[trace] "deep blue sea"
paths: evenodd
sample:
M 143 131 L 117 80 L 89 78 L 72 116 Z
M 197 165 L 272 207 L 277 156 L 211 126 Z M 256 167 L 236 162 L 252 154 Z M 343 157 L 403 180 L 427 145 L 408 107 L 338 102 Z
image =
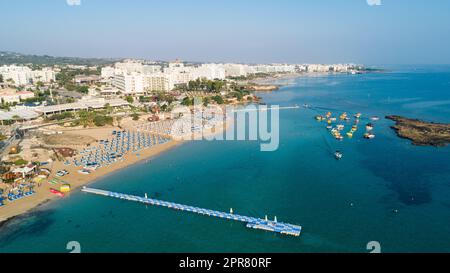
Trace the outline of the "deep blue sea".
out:
M 229 212 L 231 206 L 235 213 L 256 217 L 277 216 L 278 220 L 303 226 L 303 234 L 297 238 L 248 229 L 242 224 L 176 211 L 76 192 L 62 200 L 50 203 L 23 218 L 15 219 L 0 229 L 0 252 L 68 252 L 65 245 L 70 241 L 79 241 L 83 252 L 365 252 L 368 241 L 379 241 L 383 252 L 450 252 L 450 148 L 419 147 L 411 145 L 410 141 L 398 138 L 390 127 L 394 123 L 382 117 L 392 114 L 438 122 L 450 122 L 450 66 L 424 66 L 420 67 L 394 67 L 382 73 L 359 75 L 331 75 L 311 76 L 281 81 L 287 85 L 277 92 L 261 94 L 266 103 L 284 106 L 310 104 L 312 109 L 284 110 L 280 111 L 280 148 L 274 152 L 260 152 L 260 143 L 246 141 L 190 142 L 157 157 L 149 163 L 141 163 L 104 178 L 90 186 L 97 188 L 139 195 L 147 193 L 154 198 Z M 313 119 L 316 114 L 324 114 L 329 110 L 336 114 L 345 111 L 352 114 L 360 111 L 365 118 L 376 115 L 383 118 L 375 124 L 376 139 L 370 141 L 364 140 L 362 127 L 354 137 L 337 143 L 322 124 Z M 339 162 L 331 155 L 334 150 L 343 150 L 344 158 Z

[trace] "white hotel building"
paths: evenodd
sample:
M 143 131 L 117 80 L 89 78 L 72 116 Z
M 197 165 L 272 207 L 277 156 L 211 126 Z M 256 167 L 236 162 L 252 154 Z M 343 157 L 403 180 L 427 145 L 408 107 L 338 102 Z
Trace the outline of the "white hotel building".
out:
M 125 73 L 117 74 L 114 76 L 113 85 L 117 88 L 124 94 L 126 95 L 143 94 L 145 90 L 144 89 L 144 84 L 143 75 L 139 73 L 134 72 L 132 73 Z
M 186 84 L 190 81 L 199 79 L 216 80 L 224 80 L 228 77 L 246 76 L 251 74 L 260 73 L 294 72 L 298 69 L 296 65 L 283 64 L 261 65 L 257 65 L 235 64 L 231 63 L 223 64 L 203 64 L 199 65 L 185 66 L 183 62 L 177 61 L 169 63 L 169 65 L 163 69 L 158 65 L 144 65 L 140 63 L 130 61 L 116 64 L 115 68 L 109 67 L 102 69 L 102 77 L 107 78 L 113 77 L 113 85 L 117 88 L 124 94 L 136 95 L 143 94 L 148 91 L 171 91 L 177 84 Z
M 32 70 L 28 67 L 24 66 L 18 66 L 13 65 L 9 66 L 4 66 L 0 67 L 0 73 L 5 81 L 10 80 L 14 81 L 14 85 L 26 85 L 38 82 L 48 83 L 52 81 L 55 81 L 56 77 L 55 73 L 53 70 L 45 68 L 41 70 Z

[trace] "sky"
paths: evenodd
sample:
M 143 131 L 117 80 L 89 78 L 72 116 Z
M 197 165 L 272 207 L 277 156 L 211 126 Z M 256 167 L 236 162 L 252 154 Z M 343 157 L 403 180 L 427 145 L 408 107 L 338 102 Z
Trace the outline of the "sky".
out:
M 178 58 L 188 61 L 262 63 L 347 63 L 370 64 L 450 64 L 450 1 L 445 0 L 240 0 L 0 0 L 0 51 L 11 51 L 20 53 L 57 56 L 142 58 L 152 60 L 172 60 Z

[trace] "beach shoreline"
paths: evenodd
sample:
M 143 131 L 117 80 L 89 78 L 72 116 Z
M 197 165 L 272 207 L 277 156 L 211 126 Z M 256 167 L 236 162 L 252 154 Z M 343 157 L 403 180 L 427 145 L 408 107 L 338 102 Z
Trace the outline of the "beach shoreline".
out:
M 171 141 L 142 150 L 138 153 L 129 153 L 124 155 L 122 160 L 106 167 L 100 168 L 88 175 L 84 175 L 79 173 L 80 168 L 73 165 L 67 166 L 61 161 L 53 162 L 51 168 L 51 174 L 48 179 L 49 182 L 52 178 L 57 178 L 55 173 L 61 170 L 67 170 L 69 174 L 59 179 L 71 185 L 71 192 L 79 191 L 84 186 L 94 183 L 111 175 L 118 171 L 125 169 L 132 166 L 152 159 L 189 141 L 203 140 L 214 135 L 223 134 L 227 128 L 233 124 L 232 120 L 227 119 L 224 123 L 220 124 L 212 130 L 205 130 L 200 133 L 193 134 L 187 139 L 171 137 Z M 33 195 L 20 199 L 0 208 L 0 228 L 5 224 L 18 217 L 23 216 L 39 209 L 42 205 L 62 199 L 56 195 L 51 193 L 50 189 L 60 187 L 47 182 L 43 182 Z M 80 130 L 76 132 L 81 135 L 94 135 L 97 140 L 107 137 L 111 131 L 118 128 L 113 127 L 109 128 L 95 128 Z M 90 144 L 96 146 L 96 142 Z
M 57 170 L 64 169 L 68 170 L 71 173 L 61 179 L 70 183 L 72 189 L 71 192 L 75 192 L 84 186 L 94 183 L 116 172 L 127 168 L 131 166 L 156 157 L 161 154 L 182 145 L 185 142 L 172 140 L 172 141 L 146 149 L 141 151 L 138 156 L 135 154 L 128 154 L 124 156 L 124 160 L 108 167 L 99 169 L 91 174 L 83 176 L 76 171 L 79 169 L 74 166 L 66 166 L 61 162 L 55 162 L 52 171 L 52 178 Z M 53 186 L 46 182 L 41 185 L 34 195 L 15 201 L 7 206 L 0 208 L 0 227 L 19 216 L 22 216 L 32 212 L 45 204 L 62 199 L 59 197 L 50 193 L 50 190 Z

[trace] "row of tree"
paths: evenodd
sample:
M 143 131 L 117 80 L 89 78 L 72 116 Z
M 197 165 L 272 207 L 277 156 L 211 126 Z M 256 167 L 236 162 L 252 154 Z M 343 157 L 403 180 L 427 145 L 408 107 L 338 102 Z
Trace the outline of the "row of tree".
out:
M 220 95 L 215 95 L 213 96 L 207 97 L 203 97 L 202 100 L 202 102 L 204 106 L 208 106 L 212 101 L 220 105 L 225 104 L 225 102 L 224 98 Z M 186 106 L 193 106 L 195 102 L 195 98 L 185 97 L 181 103 L 181 105 Z
M 178 88 L 182 91 L 195 91 L 214 92 L 218 92 L 223 91 L 226 87 L 226 81 L 222 80 L 214 80 L 198 79 L 193 81 L 189 81 L 188 84 L 183 84 L 178 86 Z

